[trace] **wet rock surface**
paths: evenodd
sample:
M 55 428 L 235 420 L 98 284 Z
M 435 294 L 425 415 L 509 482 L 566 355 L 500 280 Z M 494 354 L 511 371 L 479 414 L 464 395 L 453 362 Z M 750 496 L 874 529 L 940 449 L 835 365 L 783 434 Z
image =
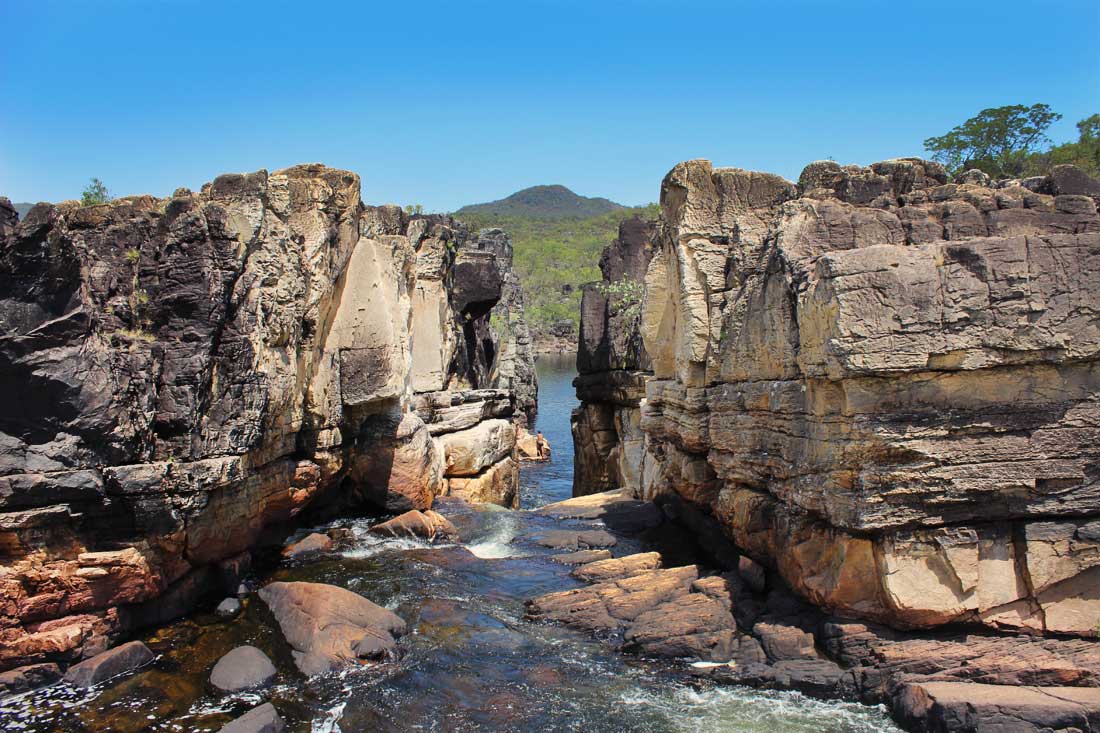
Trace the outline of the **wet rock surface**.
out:
M 270 703 L 264 703 L 219 729 L 219 733 L 281 733 L 284 729 L 284 723 L 274 706 Z
M 453 541 L 458 540 L 458 531 L 451 522 L 437 512 L 430 510 L 423 512 L 413 510 L 371 527 L 370 531 L 375 534 L 385 535 L 395 537 L 403 536 L 410 537 L 419 537 L 430 540 Z
M 210 675 L 210 685 L 223 692 L 235 692 L 267 686 L 275 677 L 278 671 L 264 652 L 254 646 L 246 645 L 234 649 L 218 660 Z
M 124 674 L 137 670 L 153 661 L 154 655 L 145 644 L 139 641 L 131 641 L 103 652 L 70 667 L 66 672 L 64 677 L 65 681 L 74 686 L 84 688 L 102 683 Z

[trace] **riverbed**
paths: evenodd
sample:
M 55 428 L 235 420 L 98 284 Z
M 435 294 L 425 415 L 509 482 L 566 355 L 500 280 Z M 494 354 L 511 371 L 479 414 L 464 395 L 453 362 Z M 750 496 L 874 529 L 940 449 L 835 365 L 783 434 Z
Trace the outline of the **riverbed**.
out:
M 250 581 L 255 588 L 271 580 L 306 580 L 343 586 L 391 609 L 408 621 L 412 632 L 402 639 L 403 656 L 399 660 L 307 679 L 296 672 L 288 649 L 263 603 L 250 595 L 240 616 L 227 622 L 204 612 L 141 637 L 159 655 L 152 665 L 114 684 L 84 692 L 60 684 L 0 702 L 0 728 L 6 731 L 212 731 L 259 703 L 271 700 L 293 733 L 371 731 L 721 731 L 847 733 L 897 730 L 883 708 L 813 700 L 794 693 L 760 692 L 745 688 L 698 686 L 686 661 L 648 660 L 617 654 L 607 642 L 564 627 L 532 623 L 523 619 L 524 599 L 579 584 L 532 539 L 540 532 L 564 523 L 529 510 L 571 496 L 573 456 L 568 417 L 574 404 L 572 359 L 544 358 L 537 363 L 540 382 L 539 416 L 535 426 L 552 442 L 553 460 L 544 464 L 525 464 L 522 475 L 522 509 L 515 511 L 444 500 L 436 507 L 458 527 L 462 543 L 440 546 L 407 539 L 380 539 L 366 531 L 380 516 L 339 519 L 298 533 L 341 529 L 344 539 L 334 552 L 302 561 L 284 561 Z M 261 693 L 217 695 L 205 683 L 212 665 L 226 652 L 246 642 L 266 651 L 280 671 L 275 686 Z M 642 540 L 623 538 L 615 549 L 616 556 L 646 549 Z

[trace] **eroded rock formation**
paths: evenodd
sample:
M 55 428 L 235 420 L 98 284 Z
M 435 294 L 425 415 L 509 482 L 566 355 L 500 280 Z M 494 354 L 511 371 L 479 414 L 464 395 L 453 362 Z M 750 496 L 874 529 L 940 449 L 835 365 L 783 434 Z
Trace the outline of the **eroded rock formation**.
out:
M 513 422 L 534 408 L 534 374 L 507 237 L 497 230 L 476 238 L 449 216 L 408 217 L 396 206 L 366 207 L 360 201 L 356 174 L 308 164 L 280 171 L 221 176 L 197 193 L 181 189 L 172 198 L 130 197 L 99 206 L 38 204 L 22 222 L 0 201 L 0 460 L 0 669 L 40 660 L 73 661 L 100 651 L 126 629 L 173 618 L 210 590 L 234 591 L 251 549 L 269 530 L 282 531 L 307 507 L 368 505 L 394 512 L 428 508 L 455 475 L 492 486 L 477 497 L 513 504 L 516 490 Z M 463 433 L 469 450 L 495 459 L 454 475 L 441 443 Z M 481 420 L 507 426 L 490 448 L 475 446 Z M 493 313 L 503 294 L 511 309 Z
M 575 448 L 573 487 L 574 497 L 619 488 L 639 490 L 644 457 L 639 405 L 645 394 L 645 379 L 651 374 L 649 360 L 643 347 L 638 326 L 643 278 L 655 251 L 656 223 L 634 217 L 621 223 L 618 237 L 604 252 L 600 261 L 602 282 L 585 284 L 582 293 L 580 328 L 575 386 L 582 405 L 574 410 L 571 421 Z
M 819 161 L 807 167 L 796 185 L 776 176 L 690 161 L 674 167 L 662 184 L 659 245 L 646 274 L 641 334 L 652 369 L 640 422 L 646 438 L 640 490 L 645 497 L 676 495 L 716 518 L 743 552 L 776 571 L 798 593 L 824 609 L 905 629 L 969 621 L 1001 629 L 1092 636 L 1100 622 L 1100 224 L 1089 179 L 1068 175 L 992 184 L 973 175 L 953 184 L 937 164 L 903 158 L 863 168 Z

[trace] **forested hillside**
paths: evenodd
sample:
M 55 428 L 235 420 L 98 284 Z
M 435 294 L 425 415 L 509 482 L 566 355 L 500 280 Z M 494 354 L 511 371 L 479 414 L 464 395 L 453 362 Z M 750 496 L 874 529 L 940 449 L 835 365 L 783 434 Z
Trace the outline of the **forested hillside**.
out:
M 659 209 L 655 203 L 644 207 L 623 207 L 595 216 L 559 216 L 552 218 L 536 214 L 508 214 L 480 211 L 468 206 L 457 214 L 473 228 L 500 227 L 512 235 L 515 248 L 514 265 L 521 279 L 528 301 L 527 313 L 528 321 L 537 334 L 545 332 L 554 322 L 569 321 L 575 325 L 579 316 L 580 284 L 600 279 L 598 264 L 602 250 L 615 238 L 621 221 L 635 215 L 655 218 Z

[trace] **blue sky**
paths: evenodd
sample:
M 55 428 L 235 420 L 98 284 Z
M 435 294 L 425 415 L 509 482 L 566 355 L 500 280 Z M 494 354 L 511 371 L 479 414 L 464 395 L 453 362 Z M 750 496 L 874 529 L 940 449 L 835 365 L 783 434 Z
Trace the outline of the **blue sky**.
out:
M 76 198 L 91 175 L 102 178 L 114 194 L 167 194 L 180 185 L 195 188 L 222 172 L 271 169 L 313 160 L 358 172 L 366 202 L 420 203 L 436 212 L 503 196 L 528 185 L 555 183 L 629 204 L 656 200 L 662 176 L 680 160 L 705 156 L 718 164 L 768 170 L 794 179 L 807 161 L 828 157 L 855 164 L 922 152 L 922 139 L 945 131 L 985 107 L 1043 101 L 1065 116 L 1050 135 L 1058 142 L 1075 137 L 1074 122 L 1100 110 L 1100 2 L 674 2 L 513 2 L 293 3 L 0 0 L 0 193 L 16 201 Z

